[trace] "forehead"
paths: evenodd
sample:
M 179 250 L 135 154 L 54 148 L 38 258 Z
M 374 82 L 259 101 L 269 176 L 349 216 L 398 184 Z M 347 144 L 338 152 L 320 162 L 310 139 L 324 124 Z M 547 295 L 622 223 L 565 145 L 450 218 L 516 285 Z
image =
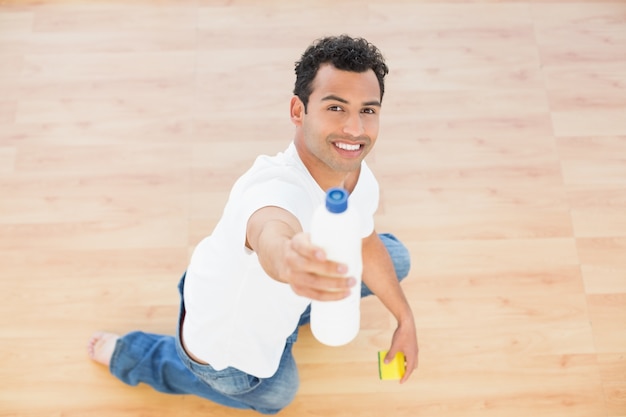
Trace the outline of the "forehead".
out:
M 365 102 L 368 101 L 380 100 L 380 87 L 374 71 L 370 69 L 362 73 L 340 70 L 329 64 L 323 64 L 320 67 L 312 83 L 312 95 L 319 99 L 329 94 L 333 94 L 343 98 L 361 101 Z

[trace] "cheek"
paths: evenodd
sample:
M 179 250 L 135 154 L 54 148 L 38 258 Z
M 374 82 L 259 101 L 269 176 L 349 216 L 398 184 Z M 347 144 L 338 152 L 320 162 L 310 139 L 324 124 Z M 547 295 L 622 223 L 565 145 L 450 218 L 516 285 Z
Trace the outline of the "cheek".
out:
M 305 127 L 310 134 L 315 135 L 319 137 L 325 137 L 336 132 L 340 129 L 341 124 L 339 120 L 336 116 L 325 114 L 320 115 L 316 115 L 315 117 L 308 118 Z
M 370 138 L 374 140 L 377 136 L 379 131 L 379 120 L 377 119 L 373 119 L 371 120 L 367 120 L 364 124 L 364 128 L 366 132 L 366 133 Z
M 310 147 L 314 148 L 319 146 L 319 145 L 324 139 L 327 135 L 318 121 L 314 122 L 310 120 L 307 123 L 303 125 L 303 132 L 306 140 Z

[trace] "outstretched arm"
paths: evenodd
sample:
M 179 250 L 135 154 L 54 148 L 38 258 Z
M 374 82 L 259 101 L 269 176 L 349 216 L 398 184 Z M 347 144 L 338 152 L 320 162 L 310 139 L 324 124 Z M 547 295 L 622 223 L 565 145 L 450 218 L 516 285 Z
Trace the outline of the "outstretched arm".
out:
M 400 382 L 405 382 L 417 366 L 418 362 L 418 345 L 413 314 L 409 304 L 397 279 L 391 258 L 385 246 L 380 239 L 378 234 L 374 232 L 363 241 L 363 281 L 393 315 L 398 324 L 393 336 L 391 346 L 385 360 L 391 360 L 397 352 L 403 352 L 406 358 L 406 373 Z
M 342 299 L 349 295 L 350 289 L 355 283 L 354 278 L 346 278 L 342 275 L 347 271 L 347 266 L 327 260 L 322 249 L 311 244 L 309 235 L 303 232 L 300 224 L 296 217 L 286 210 L 273 206 L 267 206 L 256 211 L 248 220 L 246 236 L 246 246 L 256 252 L 262 267 L 268 275 L 279 282 L 288 283 L 296 294 L 315 300 L 327 301 Z

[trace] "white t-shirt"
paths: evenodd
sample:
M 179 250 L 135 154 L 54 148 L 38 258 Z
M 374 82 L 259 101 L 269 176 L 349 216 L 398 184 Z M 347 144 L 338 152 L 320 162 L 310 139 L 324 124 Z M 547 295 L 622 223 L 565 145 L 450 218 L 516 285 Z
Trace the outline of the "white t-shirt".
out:
M 183 337 L 187 349 L 196 357 L 210 364 L 216 370 L 233 367 L 260 378 L 270 377 L 277 371 L 287 338 L 294 332 L 301 315 L 310 303 L 309 299 L 296 295 L 288 284 L 279 282 L 268 276 L 260 265 L 256 253 L 245 247 L 247 221 L 254 212 L 265 206 L 277 206 L 287 210 L 299 219 L 304 231 L 308 232 L 314 210 L 325 201 L 325 193 L 311 176 L 299 157 L 292 142 L 285 151 L 274 156 L 259 156 L 251 167 L 234 185 L 221 218 L 211 235 L 200 242 L 193 253 L 187 272 L 184 290 L 184 299 L 187 312 L 183 329 Z M 379 195 L 378 183 L 364 161 L 359 179 L 348 203 L 359 211 L 363 238 L 368 236 L 375 230 L 373 217 L 378 205 Z

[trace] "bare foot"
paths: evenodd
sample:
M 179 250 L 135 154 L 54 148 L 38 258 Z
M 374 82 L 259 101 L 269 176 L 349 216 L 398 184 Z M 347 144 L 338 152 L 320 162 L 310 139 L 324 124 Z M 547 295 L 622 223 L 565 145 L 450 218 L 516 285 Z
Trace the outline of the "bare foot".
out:
M 89 357 L 93 360 L 108 367 L 110 363 L 110 360 L 115 348 L 116 343 L 120 336 L 116 334 L 104 332 L 95 332 L 89 340 L 87 348 Z

